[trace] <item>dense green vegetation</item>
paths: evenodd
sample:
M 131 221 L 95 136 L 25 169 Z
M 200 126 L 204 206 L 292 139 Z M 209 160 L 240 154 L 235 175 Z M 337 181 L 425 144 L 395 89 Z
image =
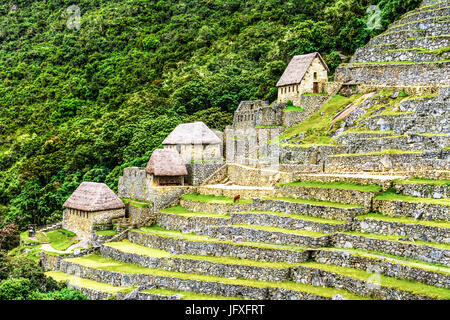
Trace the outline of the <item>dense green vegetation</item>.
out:
M 241 100 L 259 99 L 274 100 L 276 96 L 275 84 L 292 55 L 320 51 L 333 71 L 340 62 L 338 51 L 348 56 L 382 30 L 369 30 L 366 26 L 368 5 L 377 4 L 382 8 L 381 16 L 383 28 L 407 11 L 416 7 L 421 0 L 271 0 L 251 1 L 229 0 L 157 0 L 77 0 L 76 5 L 81 9 L 81 26 L 79 30 L 67 28 L 67 23 L 73 14 L 66 9 L 74 3 L 68 0 L 17 0 L 18 10 L 11 10 L 10 1 L 0 4 L 0 149 L 0 226 L 14 221 L 22 230 L 31 222 L 40 225 L 60 220 L 62 204 L 82 180 L 105 182 L 115 190 L 123 167 L 144 165 L 153 151 L 178 123 L 203 119 L 209 126 L 221 129 L 232 121 L 231 114 Z

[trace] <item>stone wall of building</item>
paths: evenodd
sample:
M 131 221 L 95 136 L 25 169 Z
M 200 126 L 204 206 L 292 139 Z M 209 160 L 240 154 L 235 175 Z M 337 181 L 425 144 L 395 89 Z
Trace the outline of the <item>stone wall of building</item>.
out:
M 194 186 L 198 186 L 202 184 L 224 165 L 224 161 L 211 161 L 213 162 L 187 163 L 186 166 L 189 175 L 185 177 L 185 184 Z
M 92 233 L 94 223 L 95 224 L 101 224 L 110 223 L 113 218 L 125 217 L 125 209 L 121 209 L 109 210 L 94 212 L 86 212 L 78 210 L 70 209 L 65 209 L 63 212 L 63 228 L 71 231 L 82 237 L 86 238 L 90 238 Z
M 185 145 L 165 145 L 164 148 L 177 150 L 182 158 L 186 164 L 190 163 L 193 161 L 202 161 L 221 160 L 223 156 L 223 144 L 187 144 Z

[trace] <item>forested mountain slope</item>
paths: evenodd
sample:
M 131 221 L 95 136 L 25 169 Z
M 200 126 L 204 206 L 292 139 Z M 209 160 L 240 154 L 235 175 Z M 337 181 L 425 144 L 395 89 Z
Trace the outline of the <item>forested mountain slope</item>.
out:
M 292 55 L 320 51 L 333 71 L 341 62 L 338 51 L 349 56 L 403 13 L 416 7 L 421 0 L 265 0 L 253 1 L 231 0 L 169 0 L 165 1 L 137 0 L 78 0 L 75 4 L 80 9 L 81 24 L 79 29 L 66 26 L 76 12 L 67 10 L 75 2 L 60 0 L 16 0 L 14 6 L 4 0 L 0 7 L 0 224 L 15 222 L 22 227 L 31 222 L 42 224 L 61 219 L 61 204 L 82 180 L 104 181 L 115 189 L 121 169 L 126 166 L 142 166 L 168 133 L 179 123 L 200 120 L 219 130 L 232 121 L 232 113 L 241 100 L 259 99 L 272 100 L 276 98 L 275 84 Z M 371 30 L 366 27 L 368 5 L 380 5 L 383 28 Z

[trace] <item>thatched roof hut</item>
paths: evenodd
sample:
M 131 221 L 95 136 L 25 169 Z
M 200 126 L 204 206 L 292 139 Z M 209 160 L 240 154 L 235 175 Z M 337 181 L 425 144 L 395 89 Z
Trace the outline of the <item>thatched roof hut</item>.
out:
M 153 151 L 152 155 L 145 168 L 146 172 L 155 176 L 184 176 L 188 174 L 185 164 L 179 153 L 173 149 L 158 149 Z
M 112 210 L 124 208 L 126 206 L 107 185 L 103 183 L 83 182 L 66 201 L 63 205 L 65 208 L 89 212 Z
M 280 79 L 277 84 L 277 87 L 280 87 L 289 85 L 300 84 L 305 76 L 305 75 L 316 57 L 318 57 L 327 71 L 329 72 L 329 69 L 319 52 L 313 52 L 315 53 L 294 56 L 291 60 Z
M 167 138 L 163 141 L 162 145 L 200 145 L 221 144 L 222 142 L 220 138 L 210 129 L 202 122 L 191 123 L 181 124 L 176 127 Z

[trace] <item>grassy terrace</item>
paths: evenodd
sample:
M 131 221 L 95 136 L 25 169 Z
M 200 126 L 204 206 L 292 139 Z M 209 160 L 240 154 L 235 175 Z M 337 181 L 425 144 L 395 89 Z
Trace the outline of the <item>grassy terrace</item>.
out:
M 324 236 L 327 236 L 327 234 L 320 232 L 313 231 L 299 230 L 281 228 L 266 226 L 262 226 L 239 224 L 241 225 L 231 225 L 230 227 L 242 228 L 249 229 L 265 231 L 270 232 L 276 232 L 288 234 L 292 234 L 297 235 L 310 237 L 317 238 Z
M 168 208 L 167 208 L 160 211 L 161 213 L 174 214 L 185 217 L 201 217 L 210 218 L 208 217 L 217 218 L 230 218 L 230 215 L 220 215 L 216 213 L 192 212 L 194 211 L 192 211 L 188 210 L 181 206 L 176 206 Z
M 97 282 L 92 280 L 81 278 L 68 274 L 64 273 L 60 271 L 51 271 L 44 274 L 48 276 L 59 282 L 64 282 L 69 281 L 69 283 L 73 283 L 77 286 L 84 288 L 91 289 L 111 294 L 115 294 L 119 292 L 128 293 L 136 288 L 122 287 L 118 287 L 103 283 Z
M 408 151 L 393 149 L 387 149 L 381 151 L 366 153 L 341 154 L 331 155 L 327 156 L 329 157 L 340 157 L 359 156 L 363 156 L 382 155 L 386 155 L 405 154 L 423 154 L 424 151 Z
M 124 204 L 128 204 L 133 206 L 136 207 L 141 207 L 146 208 L 152 205 L 152 203 L 151 202 L 147 202 L 136 200 L 125 198 L 121 198 L 121 199 Z
M 144 290 L 141 292 L 165 296 L 182 295 L 182 298 L 179 300 L 248 300 L 240 297 L 228 297 L 212 295 L 203 294 L 185 291 L 178 291 L 159 288 L 155 289 L 152 289 Z
M 39 232 L 35 235 L 41 243 L 50 243 L 51 247 L 56 250 L 63 251 L 67 249 L 72 245 L 78 242 L 78 240 L 73 240 L 74 237 L 76 237 L 76 234 L 70 231 L 63 229 L 57 229 L 59 230 L 50 231 L 45 233 Z
M 354 204 L 347 204 L 336 202 L 327 201 L 315 200 L 304 199 L 300 198 L 282 197 L 275 197 L 271 198 L 264 198 L 263 200 L 283 201 L 295 203 L 308 204 L 312 205 L 321 206 L 340 208 L 345 209 L 362 208 L 362 206 Z
M 282 212 L 260 211 L 250 211 L 246 212 L 242 212 L 232 213 L 237 215 L 242 214 L 264 214 L 281 217 L 285 217 L 294 219 L 303 220 L 320 223 L 334 225 L 339 225 L 346 224 L 347 222 L 343 220 L 336 220 L 310 216 L 298 214 L 294 213 L 295 214 L 287 214 Z
M 368 62 L 361 62 L 347 63 L 341 64 L 346 67 L 356 65 L 354 66 L 365 65 L 418 65 L 422 64 L 441 63 L 446 63 L 450 62 L 450 59 L 444 59 L 446 60 L 428 61 L 421 62 L 407 61 L 388 61 Z M 414 30 L 409 30 L 412 31 Z
M 234 203 L 233 198 L 223 196 L 207 195 L 196 193 L 195 194 L 191 194 L 183 195 L 180 199 L 207 203 L 226 204 L 232 204 Z M 253 202 L 251 199 L 240 199 L 239 202 L 241 204 L 249 204 Z
M 124 252 L 147 256 L 154 258 L 176 258 L 192 260 L 197 260 L 208 261 L 214 263 L 232 265 L 240 265 L 278 269 L 288 268 L 299 264 L 283 262 L 267 262 L 229 257 L 225 257 L 205 256 L 184 254 L 178 255 L 173 255 L 164 250 L 150 248 L 133 243 L 127 240 L 119 242 L 111 242 L 106 245 Z
M 435 180 L 419 178 L 409 178 L 411 179 L 403 180 L 394 180 L 394 183 L 409 184 L 431 185 L 438 186 L 443 186 L 445 185 L 450 186 L 450 180 Z
M 289 182 L 291 183 L 280 184 L 283 186 L 299 187 L 316 188 L 334 189 L 345 190 L 351 190 L 365 192 L 378 192 L 382 190 L 381 186 L 375 184 L 369 185 L 365 185 L 356 183 L 348 182 L 331 182 L 311 181 L 307 181 L 303 182 L 299 181 Z
M 220 240 L 203 235 L 191 234 L 182 233 L 178 231 L 169 230 L 162 228 L 158 226 L 153 226 L 149 227 L 144 227 L 138 230 L 132 230 L 135 232 L 147 234 L 150 234 L 161 237 L 165 237 L 177 239 L 182 239 L 195 242 L 205 242 L 223 244 L 238 246 L 244 246 L 268 249 L 288 250 L 293 251 L 304 251 L 305 248 L 299 246 L 285 245 L 281 245 L 269 243 L 251 242 L 237 243 L 230 240 Z
M 394 222 L 408 224 L 421 225 L 440 228 L 450 228 L 450 221 L 436 221 L 418 220 L 408 217 L 395 217 L 384 215 L 380 213 L 371 213 L 355 217 L 360 220 L 364 220 L 368 219 L 373 220 L 377 220 L 389 222 Z
M 114 230 L 99 230 L 95 231 L 96 233 L 97 234 L 103 236 L 113 236 L 117 235 L 117 232 Z
M 300 292 L 304 292 L 330 298 L 337 294 L 341 294 L 349 300 L 357 300 L 365 298 L 343 290 L 338 289 L 317 287 L 288 281 L 284 282 L 271 282 L 254 280 L 232 279 L 222 277 L 187 273 L 167 271 L 165 270 L 148 268 L 103 257 L 97 254 L 67 260 L 75 263 L 90 268 L 125 274 L 139 274 L 152 275 L 158 277 L 165 277 L 207 282 L 218 282 L 233 285 L 237 285 L 261 288 L 281 288 Z
M 410 196 L 401 194 L 397 194 L 394 190 L 391 189 L 387 191 L 386 192 L 376 196 L 373 200 L 394 201 L 400 201 L 412 203 L 422 203 L 433 204 L 437 205 L 450 206 L 450 199 L 447 198 L 441 199 L 426 198 Z
M 406 238 L 403 236 L 387 235 L 383 235 L 367 233 L 359 232 L 350 231 L 346 232 L 341 232 L 341 233 L 355 236 L 359 236 L 367 238 L 382 240 L 391 241 L 399 241 L 400 238 Z M 443 244 L 428 242 L 416 240 L 415 242 L 403 241 L 400 242 L 402 243 L 406 243 L 418 245 L 423 245 L 435 247 L 440 249 L 449 250 L 450 250 L 450 244 Z
M 407 280 L 403 280 L 382 275 L 379 275 L 380 285 L 391 288 L 410 292 L 416 294 L 424 295 L 443 300 L 450 300 L 450 289 L 437 287 Z M 322 264 L 315 262 L 308 262 L 300 264 L 301 266 L 318 269 L 343 275 L 344 276 L 364 281 L 370 281 L 370 277 L 375 273 L 370 273 L 362 270 L 332 265 Z

